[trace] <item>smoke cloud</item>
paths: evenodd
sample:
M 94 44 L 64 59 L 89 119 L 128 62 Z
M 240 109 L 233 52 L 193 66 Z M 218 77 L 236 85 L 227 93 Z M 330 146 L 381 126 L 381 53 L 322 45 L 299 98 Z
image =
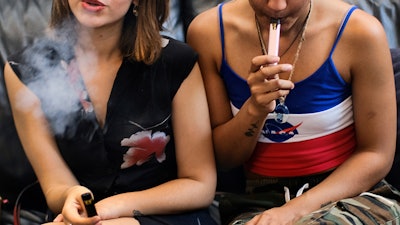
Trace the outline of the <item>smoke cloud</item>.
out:
M 51 30 L 42 37 L 37 39 L 23 50 L 16 61 L 16 65 L 21 75 L 21 79 L 27 86 L 31 90 L 41 99 L 42 109 L 50 122 L 53 132 L 57 135 L 64 135 L 70 133 L 72 136 L 76 129 L 74 126 L 81 110 L 79 94 L 84 88 L 77 66 L 74 62 L 75 55 L 74 50 L 74 33 L 70 24 L 66 24 L 56 30 Z M 17 107 L 30 107 L 29 99 L 21 93 L 20 100 Z M 79 73 L 74 75 L 73 71 Z

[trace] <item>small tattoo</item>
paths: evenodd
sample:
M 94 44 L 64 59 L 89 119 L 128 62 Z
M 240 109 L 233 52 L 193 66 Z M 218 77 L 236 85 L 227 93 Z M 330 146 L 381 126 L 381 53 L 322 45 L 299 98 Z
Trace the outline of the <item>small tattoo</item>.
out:
M 255 129 L 259 128 L 258 127 L 256 123 L 253 123 L 252 125 L 251 123 L 251 127 L 245 132 L 245 134 L 247 137 L 251 137 L 254 136 L 255 132 Z
M 330 200 L 329 202 L 322 204 L 321 203 L 321 208 L 326 206 L 332 203 Z
M 134 218 L 143 216 L 143 214 L 138 210 L 133 210 L 133 216 Z

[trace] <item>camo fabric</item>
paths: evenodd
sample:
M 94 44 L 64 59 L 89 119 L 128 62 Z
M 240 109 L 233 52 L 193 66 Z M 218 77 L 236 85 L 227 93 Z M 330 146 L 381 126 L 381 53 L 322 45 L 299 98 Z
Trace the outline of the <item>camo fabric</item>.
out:
M 400 207 L 398 203 L 400 197 L 400 193 L 395 189 L 385 182 L 383 180 L 377 188 L 370 192 L 365 192 L 356 197 L 344 199 L 330 204 L 313 213 L 306 216 L 299 220 L 295 225 L 315 225 L 319 224 L 330 225 L 384 225 L 382 224 L 395 225 L 400 224 Z
M 365 192 L 355 197 L 343 199 L 339 201 L 331 203 L 312 213 L 305 216 L 295 223 L 295 225 L 400 225 L 400 208 L 399 204 L 400 198 L 400 192 L 384 180 L 373 187 L 369 192 Z M 243 225 L 257 215 L 263 212 L 266 208 L 255 207 L 252 211 L 242 213 L 229 223 L 229 225 Z

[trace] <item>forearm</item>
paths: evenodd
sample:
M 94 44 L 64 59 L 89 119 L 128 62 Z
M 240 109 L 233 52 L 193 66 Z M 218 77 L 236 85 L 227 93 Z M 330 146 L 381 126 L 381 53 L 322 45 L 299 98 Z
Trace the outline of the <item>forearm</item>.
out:
M 301 196 L 292 200 L 285 206 L 297 208 L 293 211 L 298 211 L 302 216 L 320 208 L 324 205 L 342 199 L 356 196 L 363 192 L 367 191 L 374 185 L 380 181 L 386 175 L 390 168 L 391 162 L 390 158 L 378 152 L 369 151 L 363 151 L 365 152 L 356 153 L 344 163 L 335 170 L 331 175 L 318 185 L 306 192 Z
M 126 217 L 132 217 L 134 209 L 145 215 L 166 214 L 170 214 L 179 213 L 196 209 L 205 208 L 210 205 L 214 197 L 215 189 L 209 183 L 213 181 L 202 182 L 187 178 L 181 178 L 160 185 L 153 188 L 137 192 L 130 192 L 112 196 L 101 201 L 96 204 L 98 211 L 103 219 Z
M 218 165 L 223 169 L 229 169 L 242 164 L 250 158 L 255 148 L 260 134 L 265 122 L 266 115 L 258 115 L 252 112 L 247 101 L 235 116 L 227 122 L 213 129 L 213 136 L 215 152 Z

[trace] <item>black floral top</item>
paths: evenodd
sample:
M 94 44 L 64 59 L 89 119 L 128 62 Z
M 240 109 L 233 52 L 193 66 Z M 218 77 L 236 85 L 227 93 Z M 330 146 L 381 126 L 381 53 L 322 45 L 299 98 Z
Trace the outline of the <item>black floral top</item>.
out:
M 124 60 L 115 79 L 107 107 L 107 113 L 104 127 L 100 127 L 96 119 L 95 114 L 81 77 L 78 71 L 71 46 L 47 39 L 40 39 L 19 53 L 10 57 L 9 62 L 19 77 L 41 100 L 43 110 L 49 121 L 60 151 L 65 160 L 81 184 L 91 189 L 98 200 L 111 195 L 119 193 L 146 189 L 176 178 L 177 174 L 171 118 L 171 106 L 173 98 L 181 84 L 191 71 L 197 59 L 197 54 L 185 44 L 171 39 L 163 51 L 157 62 L 150 66 L 141 63 Z M 30 104 L 22 101 L 21 104 Z

